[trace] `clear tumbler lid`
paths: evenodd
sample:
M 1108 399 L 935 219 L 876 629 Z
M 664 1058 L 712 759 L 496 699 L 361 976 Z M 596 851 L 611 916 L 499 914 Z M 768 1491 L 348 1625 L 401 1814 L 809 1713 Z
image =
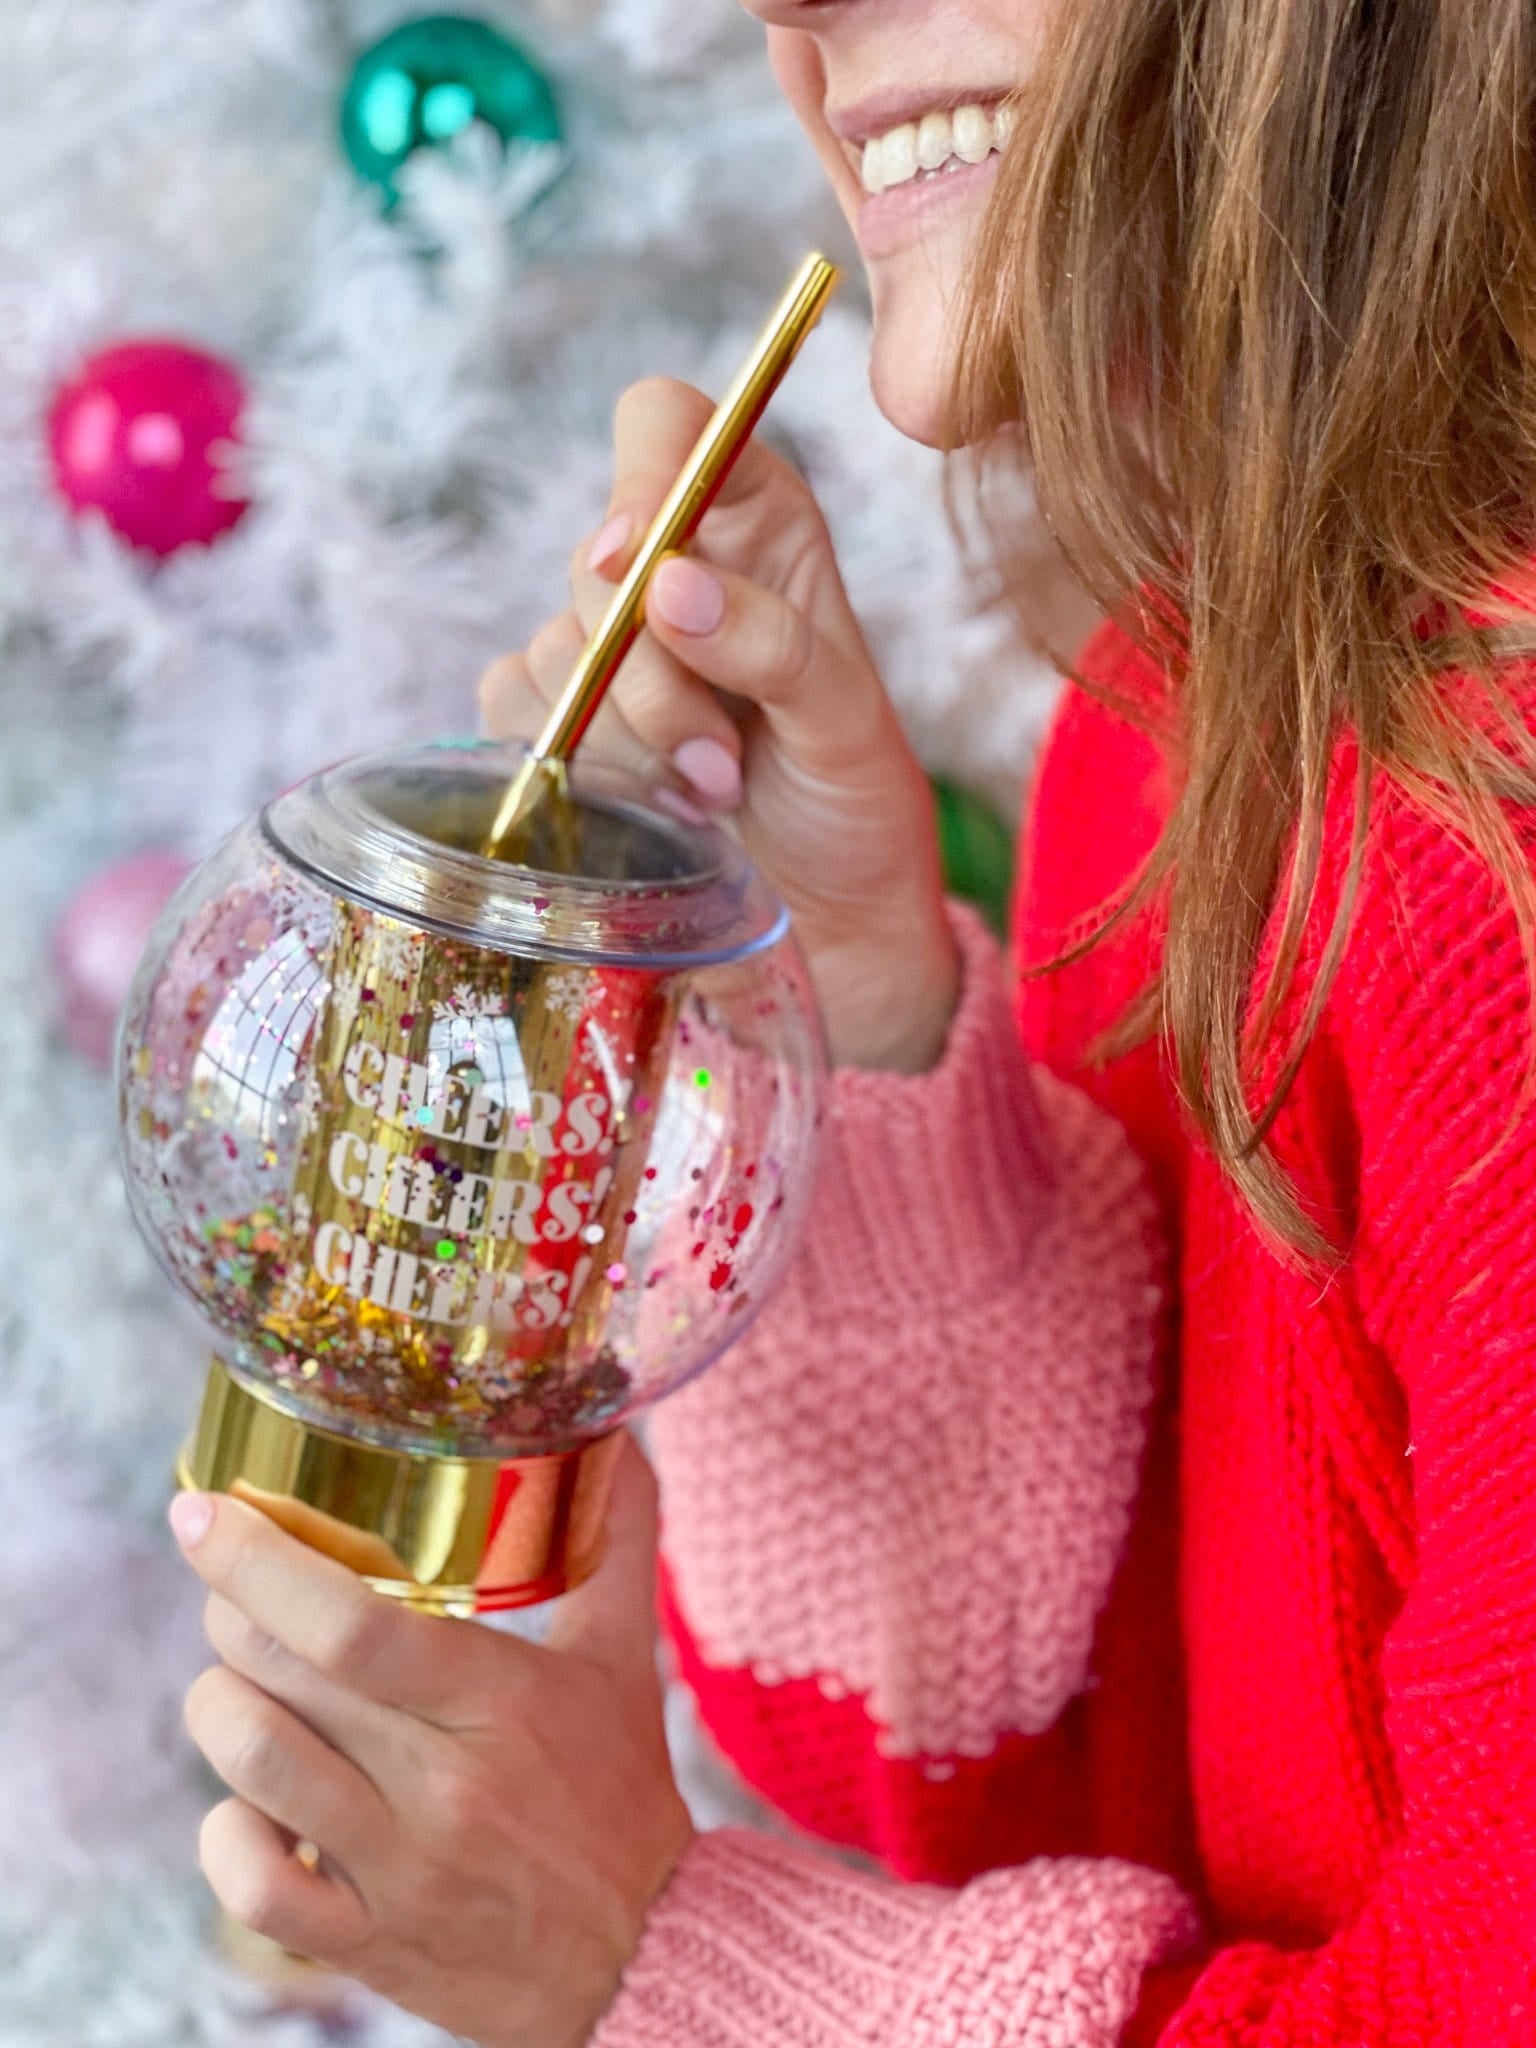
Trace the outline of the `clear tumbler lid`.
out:
M 521 745 L 451 741 L 407 748 L 340 764 L 299 784 L 267 806 L 260 819 L 266 839 L 282 857 L 336 893 L 454 938 L 524 956 L 597 965 L 678 969 L 736 962 L 770 948 L 786 935 L 788 915 L 729 832 L 668 792 L 599 757 L 578 757 L 570 776 L 572 843 L 560 868 L 538 857 L 517 865 L 481 853 L 504 791 L 526 755 Z

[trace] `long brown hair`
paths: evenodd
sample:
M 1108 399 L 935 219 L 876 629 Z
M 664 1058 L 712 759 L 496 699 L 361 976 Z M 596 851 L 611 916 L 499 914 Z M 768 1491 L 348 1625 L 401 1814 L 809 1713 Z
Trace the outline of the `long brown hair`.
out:
M 1516 0 L 1057 0 L 1050 51 L 1028 88 L 982 234 L 966 334 L 959 434 L 970 441 L 1000 419 L 1022 421 L 1042 512 L 1091 592 L 1143 637 L 1172 675 L 1174 807 L 1150 862 L 1106 924 L 1157 897 L 1168 919 L 1160 972 L 1116 1040 L 1165 1031 L 1188 1108 L 1262 1226 L 1303 1255 L 1326 1250 L 1266 1142 L 1342 957 L 1360 875 L 1373 785 L 1389 774 L 1476 847 L 1511 895 L 1532 966 L 1536 891 L 1505 802 L 1536 802 L 1536 745 L 1498 688 L 1494 662 L 1533 643 L 1517 626 L 1477 633 L 1463 615 L 1528 548 L 1536 504 L 1536 196 L 1532 190 L 1536 9 Z M 1277 1059 L 1272 1041 L 1318 896 L 1326 791 L 1344 733 L 1359 741 L 1350 869 L 1296 1028 Z M 1452 668 L 1479 676 L 1494 718 L 1457 707 L 1443 685 Z

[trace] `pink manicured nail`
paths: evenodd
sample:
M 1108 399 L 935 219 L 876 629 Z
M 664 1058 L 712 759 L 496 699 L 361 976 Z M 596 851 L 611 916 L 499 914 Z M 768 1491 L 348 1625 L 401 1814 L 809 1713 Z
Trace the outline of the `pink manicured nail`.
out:
M 214 1516 L 214 1503 L 205 1495 L 193 1493 L 181 1493 L 174 1498 L 169 1507 L 169 1519 L 173 1532 L 182 1548 L 188 1550 L 194 1548 L 207 1533 Z
M 740 803 L 743 790 L 741 769 L 736 759 L 726 746 L 714 738 L 700 737 L 685 742 L 674 752 L 673 763 L 678 771 L 707 803 L 717 809 L 733 809 Z
M 682 794 L 663 785 L 649 792 L 655 803 L 681 822 L 693 826 L 701 826 L 708 822 L 707 813 Z
M 586 561 L 587 570 L 595 573 L 603 570 L 620 554 L 632 531 L 633 520 L 630 514 L 618 514 L 602 527 L 592 542 Z
M 663 562 L 652 576 L 647 595 L 647 607 L 676 630 L 695 636 L 704 636 L 717 630 L 725 618 L 726 594 L 718 578 L 697 562 L 681 558 Z

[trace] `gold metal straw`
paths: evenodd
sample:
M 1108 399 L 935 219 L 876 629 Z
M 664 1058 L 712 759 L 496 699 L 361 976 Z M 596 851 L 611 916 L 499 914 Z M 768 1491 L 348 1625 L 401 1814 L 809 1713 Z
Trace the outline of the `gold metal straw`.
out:
M 526 821 L 542 789 L 557 785 L 563 767 L 584 736 L 611 681 L 643 627 L 646 593 L 650 578 L 663 557 L 685 548 L 750 438 L 778 386 L 839 280 L 839 271 L 819 253 L 806 257 L 750 356 L 720 402 L 651 527 L 598 628 L 584 650 L 527 759 L 507 789 L 482 852 L 496 858 L 511 833 Z

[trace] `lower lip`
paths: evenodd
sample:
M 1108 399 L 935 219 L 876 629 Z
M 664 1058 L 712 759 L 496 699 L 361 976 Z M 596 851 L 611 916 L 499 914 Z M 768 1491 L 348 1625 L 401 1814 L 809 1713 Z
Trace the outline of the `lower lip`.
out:
M 1000 160 L 996 151 L 983 162 L 929 177 L 917 179 L 865 198 L 857 216 L 856 231 L 862 254 L 870 260 L 888 257 L 924 238 L 943 217 L 955 211 L 975 209 L 994 183 Z

